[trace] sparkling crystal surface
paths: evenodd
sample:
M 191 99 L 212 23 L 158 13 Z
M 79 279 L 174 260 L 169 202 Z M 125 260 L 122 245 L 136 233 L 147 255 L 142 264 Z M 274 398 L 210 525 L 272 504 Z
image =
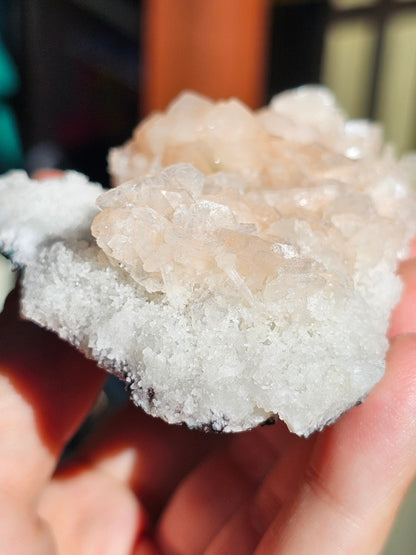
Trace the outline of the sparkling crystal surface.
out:
M 384 144 L 380 127 L 366 121 L 348 121 L 329 91 L 318 87 L 305 87 L 276 96 L 268 106 L 254 113 L 235 100 L 215 103 L 192 93 L 182 94 L 165 113 L 153 114 L 140 125 L 129 142 L 110 153 L 110 167 L 116 187 L 106 192 L 74 172 L 44 183 L 33 182 L 20 172 L 0 178 L 0 247 L 18 266 L 24 266 L 22 309 L 25 316 L 53 330 L 128 383 L 134 403 L 170 422 L 231 432 L 249 429 L 273 417 L 283 419 L 296 434 L 307 435 L 324 426 L 363 399 L 383 375 L 388 342 L 386 337 L 391 311 L 400 296 L 402 285 L 396 271 L 416 231 L 415 155 L 397 159 L 392 148 Z

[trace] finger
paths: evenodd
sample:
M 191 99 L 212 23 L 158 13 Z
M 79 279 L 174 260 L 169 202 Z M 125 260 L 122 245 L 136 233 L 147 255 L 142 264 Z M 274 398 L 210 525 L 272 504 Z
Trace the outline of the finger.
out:
M 63 171 L 58 169 L 42 168 L 37 170 L 32 174 L 32 178 L 38 180 L 43 180 L 53 178 L 60 178 L 62 177 L 64 172 Z
M 414 238 L 410 245 L 409 254 L 409 258 L 416 258 L 416 238 Z
M 279 422 L 274 426 L 258 429 L 230 438 L 230 442 L 194 471 L 178 489 L 161 519 L 157 535 L 163 551 L 167 553 L 198 553 L 202 552 L 232 514 L 247 501 L 256 489 L 270 467 L 293 440 L 285 425 Z
M 76 465 L 59 472 L 45 490 L 39 501 L 39 514 L 50 525 L 57 543 L 57 553 L 68 554 L 86 553 L 107 555 L 132 553 L 147 524 L 147 517 L 140 503 L 131 490 L 106 473 L 86 465 Z
M 0 545 L 2 554 L 25 555 L 56 555 L 56 545 L 50 529 L 47 524 L 41 519 L 33 514 L 27 507 L 23 507 L 8 496 L 0 492 Z
M 308 439 L 298 438 L 287 452 L 271 469 L 255 493 L 242 508 L 238 510 L 224 526 L 211 543 L 205 554 L 231 553 L 235 552 L 241 555 L 254 553 L 256 547 L 271 523 L 296 490 L 314 443 L 315 437 Z
M 11 311 L 13 307 L 8 302 L 4 313 L 0 317 L 0 397 L 2 408 L 0 415 L 0 481 L 3 490 L 16 499 L 29 503 L 33 501 L 53 472 L 57 460 L 65 444 L 83 420 L 101 387 L 105 377 L 103 372 L 55 336 L 30 323 L 19 320 Z
M 393 337 L 400 334 L 407 333 L 416 333 L 416 258 L 412 258 L 402 263 L 399 272 L 399 274 L 403 281 L 403 290 L 400 302 L 393 312 L 390 325 L 389 337 Z
M 138 544 L 134 550 L 133 555 L 160 555 L 160 552 L 155 545 L 151 540 L 147 538 L 144 538 L 140 540 Z
M 325 431 L 317 440 L 311 460 L 307 467 L 303 484 L 291 505 L 279 515 L 269 528 L 256 553 L 260 555 L 272 553 L 310 553 L 311 546 L 320 545 L 320 553 L 378 553 L 386 537 L 398 506 L 413 477 L 416 466 L 416 335 L 398 336 L 394 341 L 388 355 L 386 375 L 362 405 L 351 410 L 333 426 Z
M 149 506 L 154 510 L 164 502 L 172 489 L 197 457 L 205 453 L 210 444 L 219 437 L 188 430 L 184 427 L 172 426 L 145 414 L 138 408 L 129 406 L 107 419 L 88 437 L 88 443 L 79 451 L 75 460 L 59 469 L 40 501 L 40 513 L 52 526 L 62 552 L 79 553 L 79 546 L 100 553 L 156 553 L 155 548 L 143 535 L 147 524 L 147 510 Z M 58 507 L 66 507 L 65 512 L 60 512 Z M 146 513 L 142 505 L 146 504 Z M 87 527 L 81 523 L 89 523 Z
M 161 420 L 146 415 L 142 410 L 130 404 L 105 421 L 88 437 L 88 444 L 81 448 L 78 458 L 107 473 L 131 488 L 139 498 L 153 517 L 157 514 L 181 479 L 203 457 L 224 440 L 217 434 L 208 434 L 180 426 L 169 425 Z

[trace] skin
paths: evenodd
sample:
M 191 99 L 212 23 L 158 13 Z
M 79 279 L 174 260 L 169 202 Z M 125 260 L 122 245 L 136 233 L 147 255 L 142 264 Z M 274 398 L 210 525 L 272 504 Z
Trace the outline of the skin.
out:
M 236 435 L 225 436 L 206 434 L 168 425 L 128 406 L 100 421 L 69 461 L 59 463 L 63 448 L 89 412 L 104 383 L 105 373 L 50 333 L 18 318 L 15 294 L 10 296 L 0 320 L 0 552 L 15 555 L 59 555 L 190 554 L 295 554 L 379 554 L 400 503 L 416 472 L 416 257 L 403 262 L 400 272 L 405 284 L 402 299 L 392 317 L 386 375 L 361 406 L 353 408 L 329 428 L 306 439 L 290 434 L 282 423 Z M 416 256 L 416 244 L 411 255 Z

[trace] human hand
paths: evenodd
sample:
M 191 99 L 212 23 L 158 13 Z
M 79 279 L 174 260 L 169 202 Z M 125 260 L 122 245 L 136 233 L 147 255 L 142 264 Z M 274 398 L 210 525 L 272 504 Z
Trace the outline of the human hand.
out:
M 219 438 L 171 426 L 150 417 L 133 407 L 126 408 L 102 422 L 88 440 L 70 461 L 56 469 L 62 450 L 88 413 L 103 385 L 106 373 L 55 336 L 31 323 L 17 318 L 17 294 L 13 293 L 6 301 L 4 312 L 0 316 L 0 489 L 0 552 L 6 555 L 91 554 L 120 554 L 135 553 L 145 545 L 144 533 L 148 528 L 151 518 L 158 514 L 176 484 Z
M 61 451 L 88 412 L 105 379 L 104 372 L 49 333 L 17 318 L 11 298 L 0 318 L 0 492 L 0 544 L 2 554 L 104 554 L 187 553 L 289 554 L 378 553 L 384 542 L 398 506 L 416 470 L 416 259 L 403 263 L 402 272 L 406 285 L 402 301 L 393 316 L 391 330 L 392 344 L 387 360 L 387 374 L 361 406 L 353 408 L 333 425 L 305 440 L 289 433 L 282 423 L 232 436 L 215 436 L 167 425 L 129 406 L 100 425 L 70 461 L 55 470 Z

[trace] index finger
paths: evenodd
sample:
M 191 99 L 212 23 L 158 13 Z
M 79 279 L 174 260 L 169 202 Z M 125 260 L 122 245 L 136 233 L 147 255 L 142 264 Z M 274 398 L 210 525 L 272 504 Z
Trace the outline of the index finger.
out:
M 401 263 L 398 273 L 403 282 L 403 289 L 400 301 L 394 310 L 391 317 L 389 333 L 389 339 L 398 335 L 406 333 L 416 333 L 416 245 L 416 237 L 412 243 L 410 249 L 409 258 Z
M 0 482 L 5 491 L 24 502 L 32 502 L 53 472 L 62 449 L 84 419 L 100 390 L 105 379 L 105 372 L 54 335 L 29 322 L 21 320 L 16 313 L 16 293 L 6 301 L 4 312 L 0 317 L 0 401 L 2 408 L 0 415 Z

